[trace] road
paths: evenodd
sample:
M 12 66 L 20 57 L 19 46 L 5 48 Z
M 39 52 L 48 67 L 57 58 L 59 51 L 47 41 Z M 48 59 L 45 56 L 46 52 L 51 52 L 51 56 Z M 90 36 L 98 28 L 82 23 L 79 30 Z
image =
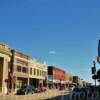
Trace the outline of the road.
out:
M 70 98 L 70 94 L 66 93 L 59 92 L 62 93 L 58 95 L 56 94 L 55 96 L 50 94 L 50 95 L 46 93 L 37 94 L 27 95 L 23 95 L 17 96 L 19 95 L 9 96 L 2 96 L 1 95 L 0 100 L 73 100 Z M 84 99 L 87 100 L 93 100 L 95 99 Z M 100 97 L 97 97 L 99 98 L 95 100 L 99 100 L 100 100 Z M 75 98 L 74 100 L 76 100 Z M 78 100 L 79 100 L 79 99 L 78 98 Z M 80 100 L 81 100 L 81 99 L 80 98 Z
M 64 100 L 62 99 L 69 100 L 68 97 L 69 99 L 68 93 L 65 91 L 51 90 L 43 93 L 37 93 L 26 95 L 13 95 L 9 96 L 11 95 L 4 96 L 0 96 L 0 100 Z M 64 98 L 68 98 L 66 99 Z
M 45 100 L 71 100 L 70 97 L 70 95 L 68 94 L 64 95 L 53 97 Z
M 60 95 L 56 97 L 53 97 L 46 100 L 100 100 L 100 95 L 98 95 L 98 97 L 94 99 L 95 98 L 89 98 L 85 99 L 87 98 L 83 99 L 71 99 L 71 95 L 70 94 L 66 94 L 64 95 Z
M 6 96 L 0 97 L 0 100 L 70 100 L 69 97 L 69 95 L 60 96 L 50 97 L 48 98 L 50 99 L 46 99 L 49 97 L 45 98 L 41 97 L 34 97 L 34 95 L 26 95 L 24 96 Z
M 10 96 L 11 95 L 4 96 L 0 96 L 0 100 L 72 100 L 71 97 L 70 93 L 67 91 L 51 90 L 43 93 L 37 93 L 26 95 L 12 95 Z M 84 99 L 87 100 L 93 100 L 95 99 Z M 97 97 L 99 98 L 95 100 L 99 100 L 100 100 L 100 97 Z

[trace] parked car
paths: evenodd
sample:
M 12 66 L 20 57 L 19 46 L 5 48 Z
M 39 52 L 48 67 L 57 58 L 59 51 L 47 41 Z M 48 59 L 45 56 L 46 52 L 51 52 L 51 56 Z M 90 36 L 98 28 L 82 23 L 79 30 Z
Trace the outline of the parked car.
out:
M 42 92 L 46 92 L 47 90 L 47 88 L 45 87 L 41 87 L 40 90 Z
M 75 100 L 74 99 L 78 100 L 78 95 L 80 92 L 80 88 L 74 88 L 72 91 L 70 98 L 71 96 L 71 100 Z
M 41 89 L 40 88 L 36 88 L 34 92 L 36 93 L 40 93 L 41 91 Z
M 36 92 L 35 90 L 36 93 L 45 92 L 47 91 L 47 88 L 45 87 L 39 87 L 41 88 L 36 88 Z
M 38 90 L 33 86 L 25 86 L 23 87 L 18 90 L 17 89 L 17 94 L 24 94 L 25 95 L 31 93 L 32 94 Z
M 76 86 L 71 86 L 69 87 L 70 91 L 73 91 L 75 87 Z
M 65 85 L 61 85 L 59 88 L 59 90 L 64 90 L 65 89 Z

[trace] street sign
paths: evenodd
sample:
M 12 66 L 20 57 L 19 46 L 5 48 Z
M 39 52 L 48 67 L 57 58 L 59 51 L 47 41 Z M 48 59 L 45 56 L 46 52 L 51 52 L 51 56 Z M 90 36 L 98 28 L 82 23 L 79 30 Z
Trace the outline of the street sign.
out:
M 48 75 L 48 80 L 51 81 L 53 80 L 53 75 Z

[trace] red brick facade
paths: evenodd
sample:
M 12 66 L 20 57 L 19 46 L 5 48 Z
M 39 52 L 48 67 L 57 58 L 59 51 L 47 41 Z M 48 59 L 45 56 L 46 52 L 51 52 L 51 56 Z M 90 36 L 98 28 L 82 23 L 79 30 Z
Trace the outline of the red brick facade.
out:
M 62 70 L 53 66 L 49 66 L 48 69 L 48 75 L 52 75 L 52 79 L 54 80 L 61 81 L 65 81 L 66 79 L 65 74 L 66 76 L 65 71 Z

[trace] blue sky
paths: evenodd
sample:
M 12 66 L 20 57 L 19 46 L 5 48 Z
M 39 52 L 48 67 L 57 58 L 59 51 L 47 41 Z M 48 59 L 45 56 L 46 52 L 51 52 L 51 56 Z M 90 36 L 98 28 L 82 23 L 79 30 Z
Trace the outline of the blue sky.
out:
M 92 60 L 96 60 L 97 54 L 97 46 L 98 40 L 100 37 L 100 1 L 98 0 L 0 0 L 0 41 L 7 44 L 12 48 L 19 50 L 42 62 L 45 61 L 50 65 L 58 66 L 58 67 L 71 73 L 74 75 L 78 75 L 82 78 L 87 81 L 92 81 L 91 76 L 91 72 Z M 97 62 L 97 64 L 98 69 L 100 65 Z

